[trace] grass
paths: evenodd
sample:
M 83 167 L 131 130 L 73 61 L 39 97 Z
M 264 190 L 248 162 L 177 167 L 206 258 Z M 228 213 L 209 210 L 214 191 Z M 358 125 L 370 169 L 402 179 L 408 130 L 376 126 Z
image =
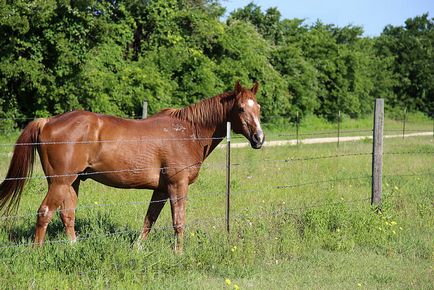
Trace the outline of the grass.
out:
M 431 289 L 434 282 L 432 271 L 434 249 L 432 239 L 434 224 L 432 205 L 434 177 L 432 169 L 434 145 L 432 137 L 385 139 L 384 151 L 383 210 L 381 214 L 374 213 L 369 204 L 371 159 L 369 153 L 372 148 L 370 141 L 343 143 L 338 148 L 333 144 L 267 147 L 260 150 L 234 149 L 232 155 L 231 233 L 225 234 L 225 150 L 217 149 L 206 162 L 198 181 L 190 187 L 187 211 L 187 224 L 184 256 L 176 256 L 172 250 L 173 238 L 170 222 L 170 210 L 167 205 L 143 249 L 139 251 L 134 245 L 140 231 L 150 196 L 150 191 L 113 189 L 89 180 L 81 185 L 77 218 L 78 243 L 71 245 L 66 239 L 59 217 L 55 217 L 48 230 L 48 242 L 43 249 L 32 249 L 29 245 L 34 231 L 35 213 L 46 192 L 46 180 L 33 178 L 26 187 L 15 223 L 10 232 L 3 224 L 0 230 L 0 288 L 33 288 L 80 289 L 88 288 L 167 289 L 236 289 L 235 285 L 241 289 L 337 289 Z M 10 149 L 3 145 L 0 162 L 0 177 L 5 175 L 10 157 L 3 158 Z M 2 143 L 12 142 L 17 136 L 3 137 Z M 36 166 L 34 175 L 42 175 L 40 167 Z M 341 157 L 327 158 L 337 154 Z

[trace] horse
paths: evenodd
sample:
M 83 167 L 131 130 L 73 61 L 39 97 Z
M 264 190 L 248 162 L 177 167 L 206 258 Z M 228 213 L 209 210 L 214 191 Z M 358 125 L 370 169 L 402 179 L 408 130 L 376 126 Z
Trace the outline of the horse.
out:
M 75 225 L 75 210 L 77 206 L 80 182 L 89 178 L 106 185 L 118 188 L 152 189 L 153 191 L 139 240 L 144 242 L 168 199 L 170 202 L 173 228 L 175 233 L 174 251 L 182 254 L 185 222 L 186 199 L 189 185 L 196 181 L 201 165 L 226 135 L 226 123 L 231 121 L 231 128 L 235 133 L 244 135 L 255 150 L 261 148 L 265 139 L 260 123 L 260 107 L 256 98 L 259 85 L 256 81 L 251 89 L 245 88 L 237 81 L 233 91 L 227 92 L 179 109 L 165 109 L 147 119 L 139 120 L 127 119 L 80 110 L 68 112 L 52 117 L 35 119 L 24 128 L 15 145 L 10 165 L 5 179 L 0 185 L 0 209 L 6 216 L 17 211 L 24 186 L 32 171 L 36 151 L 38 152 L 43 170 L 48 183 L 48 191 L 37 212 L 34 246 L 43 246 L 47 228 L 55 211 L 59 211 L 67 235 L 72 242 L 76 242 Z

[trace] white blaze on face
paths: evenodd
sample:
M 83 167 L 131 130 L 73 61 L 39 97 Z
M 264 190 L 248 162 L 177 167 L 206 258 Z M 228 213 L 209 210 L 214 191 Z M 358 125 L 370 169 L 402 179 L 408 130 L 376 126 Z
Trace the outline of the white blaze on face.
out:
M 257 137 L 262 144 L 264 136 L 263 133 L 258 117 L 254 116 L 253 119 L 253 121 L 255 125 L 257 133 Z M 252 108 L 254 107 L 255 103 L 256 102 L 252 99 L 248 99 L 247 102 L 247 107 Z M 259 104 L 257 104 L 259 108 L 260 108 Z
M 257 117 L 254 117 L 254 122 L 258 131 L 261 130 L 262 132 L 262 129 L 259 121 Z
M 264 135 L 259 121 L 257 117 L 255 115 L 254 119 L 253 119 L 256 126 L 257 133 L 256 134 L 259 142 L 262 143 L 263 143 L 264 139 Z
M 254 121 L 257 129 L 260 130 L 262 130 L 260 124 L 260 123 L 257 117 L 254 117 Z M 249 99 L 247 102 L 247 106 L 252 108 L 253 107 L 255 103 L 253 99 Z M 258 105 L 259 107 L 259 104 Z

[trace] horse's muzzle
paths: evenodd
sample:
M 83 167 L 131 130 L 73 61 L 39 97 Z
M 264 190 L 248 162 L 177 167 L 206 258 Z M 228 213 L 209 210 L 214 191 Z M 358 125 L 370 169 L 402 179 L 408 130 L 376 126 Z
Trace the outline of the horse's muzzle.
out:
M 250 137 L 250 139 L 251 147 L 255 149 L 260 149 L 262 146 L 264 142 L 265 138 L 264 134 L 262 130 L 258 130 L 257 132 L 252 134 Z

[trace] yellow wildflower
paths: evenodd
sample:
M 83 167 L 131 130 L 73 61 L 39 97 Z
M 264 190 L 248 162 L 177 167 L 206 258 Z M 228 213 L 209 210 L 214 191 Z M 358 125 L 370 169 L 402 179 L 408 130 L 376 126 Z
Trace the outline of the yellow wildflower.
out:
M 227 286 L 231 285 L 231 280 L 228 278 L 226 278 L 225 281 L 226 285 L 229 285 Z
M 235 290 L 239 290 L 239 286 L 236 284 L 234 284 L 234 288 Z

